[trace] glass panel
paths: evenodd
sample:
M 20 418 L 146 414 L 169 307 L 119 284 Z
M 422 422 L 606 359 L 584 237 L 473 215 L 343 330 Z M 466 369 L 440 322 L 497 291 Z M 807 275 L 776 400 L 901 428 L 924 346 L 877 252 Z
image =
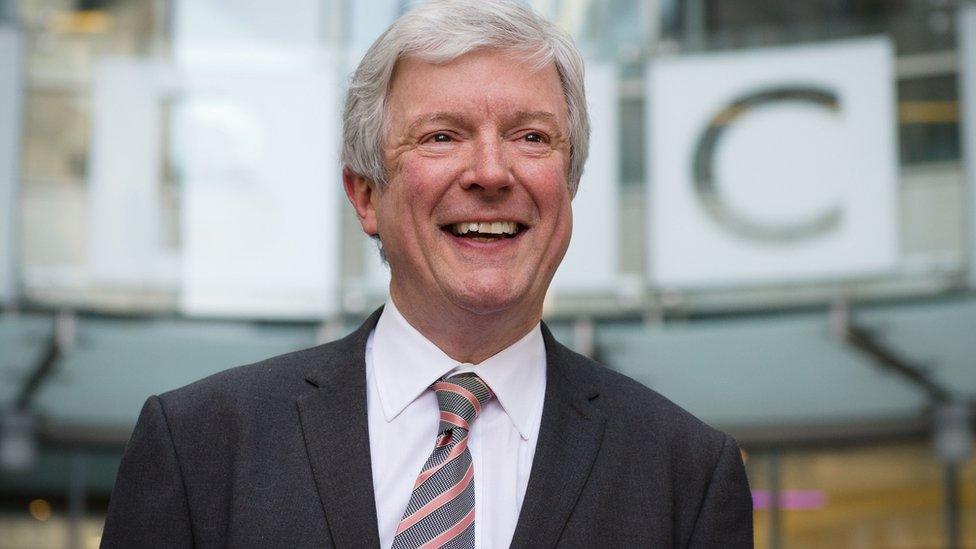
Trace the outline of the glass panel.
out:
M 955 75 L 939 75 L 935 76 L 903 79 L 898 82 L 900 160 L 903 166 L 925 162 L 958 160 L 960 156 L 959 123 L 960 110 L 957 101 L 958 82 Z
M 826 450 L 801 451 L 784 454 L 781 463 L 782 491 L 780 495 L 783 545 L 792 549 L 850 547 L 946 547 L 944 470 L 927 443 L 905 444 Z M 976 462 L 971 461 L 963 467 L 960 484 L 963 507 L 960 511 L 964 524 L 971 521 L 976 489 L 973 476 Z M 972 526 L 967 526 L 962 541 L 966 548 L 976 542 Z M 766 536 L 759 536 L 757 547 L 768 546 Z M 763 482 L 754 476 L 749 479 L 760 486 Z
M 898 44 L 900 53 L 914 53 L 953 48 L 952 9 L 948 2 L 920 2 L 908 0 L 879 1 L 865 0 L 843 0 L 827 2 L 770 2 L 766 0 L 685 0 L 662 3 L 662 38 L 677 41 L 685 47 L 714 49 L 750 47 L 885 33 L 890 33 Z
M 620 130 L 621 184 L 628 186 L 643 186 L 645 175 L 645 165 L 644 116 L 645 101 L 643 97 L 625 98 L 620 103 Z
M 102 292 L 89 285 L 88 271 L 91 218 L 89 214 L 88 165 L 93 127 L 91 89 L 96 63 L 107 56 L 149 55 L 163 41 L 157 9 L 160 3 L 149 0 L 122 2 L 100 1 L 27 0 L 19 2 L 16 19 L 26 36 L 26 90 L 24 103 L 21 178 L 20 270 L 27 299 L 49 302 L 98 302 Z

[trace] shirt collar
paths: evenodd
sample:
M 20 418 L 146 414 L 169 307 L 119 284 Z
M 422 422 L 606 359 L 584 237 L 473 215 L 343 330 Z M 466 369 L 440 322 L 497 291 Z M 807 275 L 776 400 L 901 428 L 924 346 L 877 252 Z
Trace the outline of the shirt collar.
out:
M 539 397 L 544 393 L 545 375 L 545 347 L 540 328 L 538 324 L 518 341 L 477 365 L 460 363 L 452 359 L 410 325 L 389 298 L 378 321 L 372 337 L 372 363 L 385 421 L 390 422 L 438 379 L 450 373 L 476 372 L 487 384 L 523 439 L 528 439 L 533 412 L 537 410 Z

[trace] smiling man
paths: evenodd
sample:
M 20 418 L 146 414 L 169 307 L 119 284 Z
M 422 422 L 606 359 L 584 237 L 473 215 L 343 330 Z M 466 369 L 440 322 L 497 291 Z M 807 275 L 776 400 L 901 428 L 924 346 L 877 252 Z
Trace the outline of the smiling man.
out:
M 586 157 L 588 134 L 582 61 L 571 41 L 549 23 L 517 4 L 493 0 L 432 1 L 400 18 L 368 51 L 350 83 L 344 116 L 343 185 L 365 233 L 378 239 L 391 270 L 390 300 L 353 334 L 333 343 L 234 369 L 147 401 L 122 462 L 103 537 L 103 546 L 490 548 L 499 547 L 752 547 L 751 500 L 737 445 L 654 392 L 561 346 L 540 321 L 544 296 L 570 241 L 573 199 Z
M 516 52 L 484 48 L 436 65 L 414 56 L 399 61 L 389 89 L 383 155 L 390 183 L 382 186 L 348 166 L 344 171 L 345 187 L 365 232 L 379 237 L 391 270 L 390 298 L 407 322 L 453 359 L 477 364 L 517 341 L 538 326 L 545 292 L 568 246 L 572 229 L 571 195 L 569 173 L 571 153 L 567 107 L 558 71 L 552 62 L 537 68 L 538 61 Z

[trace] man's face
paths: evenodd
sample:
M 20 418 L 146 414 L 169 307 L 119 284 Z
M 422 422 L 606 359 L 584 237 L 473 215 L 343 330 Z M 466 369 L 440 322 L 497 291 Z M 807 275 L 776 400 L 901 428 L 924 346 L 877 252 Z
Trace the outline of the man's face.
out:
M 410 58 L 399 61 L 388 97 L 388 123 L 384 153 L 389 176 L 388 188 L 371 193 L 372 212 L 359 216 L 367 233 L 378 232 L 390 265 L 392 276 L 391 292 L 401 308 L 412 303 L 452 307 L 479 314 L 506 312 L 537 316 L 548 285 L 567 248 L 572 230 L 571 200 L 566 179 L 570 153 L 567 108 L 554 64 L 539 70 L 505 52 L 486 50 L 469 53 L 449 63 L 436 65 Z

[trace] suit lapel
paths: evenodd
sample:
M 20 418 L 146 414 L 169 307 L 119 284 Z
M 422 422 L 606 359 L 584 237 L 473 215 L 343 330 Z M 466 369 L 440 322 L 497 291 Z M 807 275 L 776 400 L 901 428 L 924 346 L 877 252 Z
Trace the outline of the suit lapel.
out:
M 601 444 L 605 425 L 604 415 L 589 402 L 599 395 L 596 391 L 577 381 L 574 372 L 575 363 L 583 359 L 555 341 L 544 323 L 542 329 L 546 347 L 547 369 L 547 380 L 540 431 L 526 493 L 511 546 L 538 548 L 555 546 L 577 502 Z
M 366 398 L 365 347 L 366 341 L 381 313 L 379 309 L 354 333 L 328 347 L 329 353 L 323 359 L 323 364 L 316 364 L 305 379 L 319 389 L 298 399 L 299 416 L 314 479 L 334 545 L 338 547 L 379 547 L 379 540 L 371 468 Z

